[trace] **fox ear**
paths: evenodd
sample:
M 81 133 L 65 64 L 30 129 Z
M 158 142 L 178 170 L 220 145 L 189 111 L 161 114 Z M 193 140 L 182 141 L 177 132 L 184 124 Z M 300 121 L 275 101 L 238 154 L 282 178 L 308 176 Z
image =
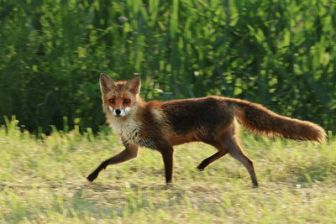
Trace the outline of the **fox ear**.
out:
M 140 77 L 141 76 L 137 75 L 135 77 L 127 82 L 127 86 L 130 91 L 134 94 L 138 94 L 140 93 L 140 89 L 141 85 Z
M 104 94 L 108 93 L 113 87 L 114 85 L 114 81 L 108 76 L 104 74 L 101 74 L 99 79 L 100 85 L 101 93 Z

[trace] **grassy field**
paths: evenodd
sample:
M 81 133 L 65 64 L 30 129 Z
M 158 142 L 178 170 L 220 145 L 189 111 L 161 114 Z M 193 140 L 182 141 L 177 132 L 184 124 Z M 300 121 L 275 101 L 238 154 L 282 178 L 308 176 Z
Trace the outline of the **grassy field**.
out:
M 8 130 L 0 129 L 0 223 L 336 223 L 336 139 L 331 139 L 322 145 L 247 136 L 243 139 L 246 152 L 254 162 L 260 185 L 258 189 L 252 188 L 249 177 L 244 168 L 228 155 L 211 165 L 203 172 L 197 171 L 195 167 L 206 157 L 213 153 L 213 149 L 206 145 L 195 143 L 176 147 L 174 185 L 167 189 L 163 183 L 163 166 L 159 153 L 146 149 L 141 150 L 139 157 L 135 160 L 118 165 L 108 167 L 93 184 L 88 183 L 85 178 L 101 161 L 121 150 L 121 143 L 114 135 L 102 135 L 94 137 L 89 133 L 80 136 L 76 130 L 67 134 L 57 132 L 39 141 L 28 134 L 17 131 L 13 123 Z

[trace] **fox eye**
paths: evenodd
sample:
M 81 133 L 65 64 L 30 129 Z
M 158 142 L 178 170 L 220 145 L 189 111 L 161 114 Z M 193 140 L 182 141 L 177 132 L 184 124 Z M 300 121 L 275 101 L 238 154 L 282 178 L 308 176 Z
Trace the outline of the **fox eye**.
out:
M 109 103 L 114 104 L 115 104 L 115 98 L 111 98 L 110 100 L 109 98 Z
M 128 104 L 132 101 L 131 100 L 126 98 L 123 100 L 123 104 Z

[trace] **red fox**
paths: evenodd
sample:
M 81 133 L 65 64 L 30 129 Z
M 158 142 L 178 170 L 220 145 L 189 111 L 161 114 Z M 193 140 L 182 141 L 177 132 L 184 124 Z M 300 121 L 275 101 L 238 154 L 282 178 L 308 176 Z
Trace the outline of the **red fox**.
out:
M 243 164 L 250 176 L 253 186 L 257 188 L 258 184 L 252 161 L 244 153 L 238 139 L 235 120 L 248 129 L 255 132 L 298 140 L 308 140 L 322 142 L 326 136 L 324 129 L 314 123 L 299 120 L 280 115 L 273 112 L 261 105 L 244 100 L 218 96 L 214 96 L 166 101 L 154 101 L 144 102 L 139 95 L 140 89 L 140 77 L 125 81 L 114 81 L 103 73 L 100 77 L 100 86 L 102 97 L 102 105 L 107 121 L 112 128 L 121 138 L 125 149 L 118 154 L 102 162 L 87 178 L 91 182 L 95 180 L 101 171 L 109 165 L 124 162 L 137 156 L 139 146 L 155 149 L 161 153 L 163 160 L 165 172 L 165 179 L 167 184 L 172 183 L 173 163 L 173 146 L 189 142 L 197 141 L 212 145 L 218 151 L 202 161 L 197 167 L 201 172 L 210 164 L 228 153 Z

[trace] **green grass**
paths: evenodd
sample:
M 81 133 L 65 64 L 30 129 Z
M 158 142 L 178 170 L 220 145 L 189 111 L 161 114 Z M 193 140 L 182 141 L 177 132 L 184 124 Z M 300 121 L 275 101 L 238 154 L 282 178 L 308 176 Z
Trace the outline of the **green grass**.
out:
M 121 164 L 108 167 L 93 184 L 87 182 L 85 178 L 101 161 L 116 153 L 122 149 L 120 140 L 112 135 L 102 135 L 95 137 L 89 134 L 80 135 L 75 131 L 65 134 L 57 133 L 38 141 L 28 134 L 19 132 L 12 127 L 6 132 L 5 128 L 0 129 L 0 223 L 333 223 L 336 219 L 336 140 L 332 139 L 321 145 L 263 138 L 254 138 L 243 133 L 246 152 L 254 162 L 260 185 L 258 189 L 252 188 L 248 174 L 242 166 L 228 155 L 208 167 L 204 172 L 197 171 L 195 167 L 206 157 L 212 154 L 214 150 L 209 146 L 198 143 L 188 144 L 176 147 L 174 185 L 167 189 L 163 183 L 163 166 L 159 153 L 146 149 L 142 149 L 137 159 Z

